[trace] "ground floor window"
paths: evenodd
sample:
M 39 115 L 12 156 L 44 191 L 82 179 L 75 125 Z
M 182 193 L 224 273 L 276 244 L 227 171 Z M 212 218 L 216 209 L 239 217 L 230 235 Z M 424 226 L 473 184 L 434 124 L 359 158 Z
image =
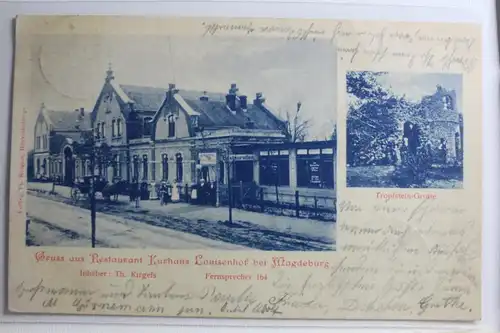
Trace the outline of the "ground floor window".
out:
M 43 160 L 42 166 L 43 174 L 44 175 L 46 175 L 47 171 L 47 161 L 45 157 Z
M 133 181 L 138 181 L 139 177 L 139 159 L 138 155 L 134 155 L 133 158 Z
M 334 163 L 333 156 L 333 149 L 329 148 L 322 149 L 297 149 L 297 184 L 299 187 L 322 188 L 334 188 L 334 171 L 333 167 Z
M 181 154 L 179 153 L 177 154 L 176 155 L 176 178 L 178 183 L 182 182 L 183 178 L 183 159 Z
M 289 158 L 287 150 L 283 150 L 279 151 L 261 151 L 259 158 L 260 177 L 259 181 L 261 185 L 276 186 L 289 186 Z
M 233 163 L 233 173 L 232 177 L 234 182 L 240 182 L 240 181 L 244 183 L 252 182 L 253 180 L 253 166 L 254 162 L 252 161 L 238 161 Z
M 203 166 L 201 169 L 201 179 L 202 179 L 206 182 L 210 181 L 209 180 L 209 170 L 208 166 Z
M 121 165 L 120 156 L 121 155 L 117 154 L 113 156 L 112 166 L 113 172 L 113 178 L 121 177 Z
M 86 175 L 92 175 L 93 173 L 92 167 L 91 165 L 91 161 L 89 160 L 87 160 L 85 161 L 86 165 Z
M 143 155 L 142 163 L 143 173 L 143 180 L 147 180 L 148 178 L 148 157 L 145 153 L 145 155 Z
M 162 180 L 166 181 L 167 179 L 168 181 L 168 158 L 167 154 L 162 154 Z
M 75 160 L 75 176 L 78 177 L 80 176 L 80 164 L 78 160 Z

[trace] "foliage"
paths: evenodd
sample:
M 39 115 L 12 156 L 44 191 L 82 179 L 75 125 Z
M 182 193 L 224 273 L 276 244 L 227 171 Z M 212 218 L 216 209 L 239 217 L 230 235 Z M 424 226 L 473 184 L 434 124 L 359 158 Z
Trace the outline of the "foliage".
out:
M 352 165 L 380 165 L 389 163 L 391 152 L 400 144 L 402 133 L 401 124 L 410 119 L 414 123 L 424 125 L 424 120 L 421 116 L 421 106 L 417 103 L 411 102 L 404 96 L 397 96 L 389 89 L 384 87 L 379 83 L 378 79 L 387 73 L 383 72 L 368 72 L 348 72 L 346 76 L 347 90 L 349 101 L 349 106 L 347 118 L 347 164 Z
M 96 165 L 99 164 L 106 166 L 109 166 L 113 161 L 113 155 L 110 146 L 105 143 L 100 143 L 93 139 L 93 131 L 83 131 L 79 134 L 81 135 L 80 141 L 74 141 L 72 145 L 73 145 L 73 151 L 77 156 L 81 156 L 87 159 L 95 158 Z
M 337 125 L 335 124 L 333 128 L 332 133 L 330 137 L 330 140 L 336 141 L 337 139 Z
M 302 106 L 300 102 L 298 102 L 296 111 L 292 114 L 289 110 L 285 112 L 285 122 L 282 130 L 285 136 L 289 142 L 303 142 L 307 137 L 309 133 L 309 129 L 311 124 L 311 120 L 303 119 L 300 113 L 301 107 Z
M 424 146 L 418 148 L 416 155 L 408 154 L 407 158 L 406 163 L 399 165 L 396 169 L 392 177 L 394 182 L 398 187 L 407 188 L 416 186 L 419 187 L 423 184 L 428 177 L 431 169 L 431 158 L 429 149 Z

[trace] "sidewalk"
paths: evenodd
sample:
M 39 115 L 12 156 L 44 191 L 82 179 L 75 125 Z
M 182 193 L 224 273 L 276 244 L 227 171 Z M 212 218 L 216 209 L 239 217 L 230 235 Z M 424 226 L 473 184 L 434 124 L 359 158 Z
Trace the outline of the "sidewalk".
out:
M 335 244 L 336 234 L 336 224 L 333 222 L 326 222 L 283 216 L 272 215 L 242 210 L 233 208 L 232 213 L 234 223 L 249 224 L 255 228 L 271 230 L 291 234 L 298 234 L 310 238 L 327 240 Z M 222 207 L 202 206 L 185 203 L 170 203 L 161 207 L 159 200 L 148 200 L 140 202 L 140 211 L 146 210 L 157 215 L 180 217 L 196 221 L 208 221 L 215 222 L 228 220 L 228 207 Z M 53 188 L 51 183 L 29 183 L 27 189 L 49 191 Z M 55 191 L 60 195 L 69 198 L 71 193 L 71 188 L 57 185 Z M 128 196 L 119 196 L 118 201 L 129 208 L 135 208 L 135 202 L 130 202 Z

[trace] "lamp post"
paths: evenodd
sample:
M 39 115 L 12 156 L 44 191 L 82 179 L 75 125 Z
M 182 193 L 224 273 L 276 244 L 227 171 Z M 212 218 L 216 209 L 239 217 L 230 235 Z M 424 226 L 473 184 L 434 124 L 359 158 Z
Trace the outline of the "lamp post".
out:
M 90 181 L 90 193 L 89 191 L 90 199 L 91 221 L 91 238 L 92 248 L 95 248 L 96 242 L 96 201 L 95 194 L 96 190 L 95 181 L 95 166 L 97 151 L 96 143 L 95 139 L 96 139 L 94 131 L 95 131 L 94 126 L 94 120 L 91 114 L 91 130 L 90 147 L 91 145 L 90 154 L 90 166 L 92 175 Z

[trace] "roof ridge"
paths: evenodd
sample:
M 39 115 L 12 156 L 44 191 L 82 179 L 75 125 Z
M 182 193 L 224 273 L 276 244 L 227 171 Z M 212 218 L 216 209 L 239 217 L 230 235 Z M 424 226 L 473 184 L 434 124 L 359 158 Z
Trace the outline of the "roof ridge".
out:
M 168 91 L 169 88 L 167 87 L 160 87 L 156 86 L 142 85 L 132 84 L 122 83 L 118 83 L 119 86 L 126 86 L 130 87 L 145 88 L 161 89 L 165 89 L 163 90 Z

